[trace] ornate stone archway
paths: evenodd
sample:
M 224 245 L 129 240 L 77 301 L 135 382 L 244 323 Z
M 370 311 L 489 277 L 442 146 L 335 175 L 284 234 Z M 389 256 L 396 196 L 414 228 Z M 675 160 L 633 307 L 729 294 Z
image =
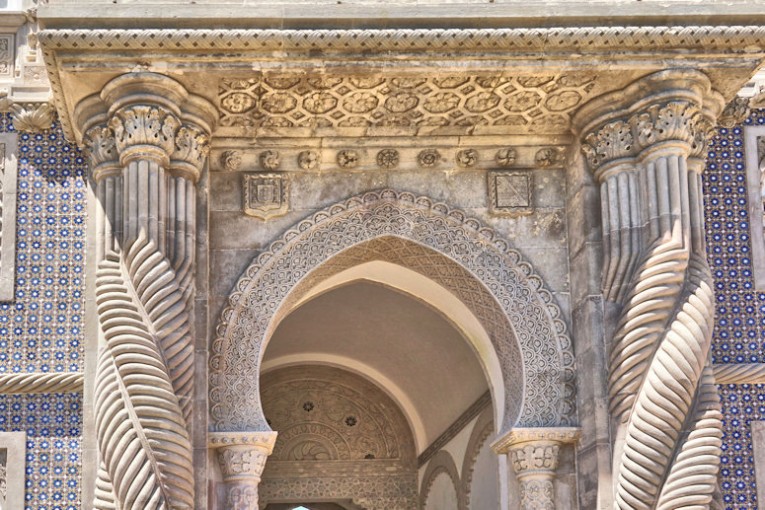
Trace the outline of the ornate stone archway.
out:
M 570 341 L 559 308 L 531 266 L 492 231 L 461 212 L 409 193 L 385 190 L 364 194 L 328 208 L 299 223 L 253 262 L 237 284 L 222 315 L 212 347 L 210 386 L 211 427 L 215 431 L 270 431 L 262 412 L 259 394 L 259 367 L 268 339 L 280 321 L 310 288 L 331 275 L 368 260 L 386 259 L 419 272 L 447 288 L 463 301 L 482 322 L 488 333 L 501 366 L 505 400 L 500 406 L 502 430 L 509 430 L 513 426 L 557 426 L 573 424 L 574 362 Z

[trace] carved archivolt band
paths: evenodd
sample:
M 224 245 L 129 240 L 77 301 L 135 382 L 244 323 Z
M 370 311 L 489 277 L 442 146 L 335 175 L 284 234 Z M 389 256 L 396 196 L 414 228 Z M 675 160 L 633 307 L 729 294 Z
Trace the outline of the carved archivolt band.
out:
M 95 396 L 96 429 L 100 460 L 94 508 L 186 509 L 194 506 L 194 475 L 190 437 L 193 396 L 193 336 L 190 306 L 193 289 L 196 208 L 194 183 L 202 170 L 209 127 L 198 114 L 200 101 L 193 101 L 191 116 L 181 112 L 188 95 L 176 81 L 150 73 L 137 73 L 116 78 L 106 85 L 100 97 L 85 98 L 77 107 L 90 155 L 98 200 L 96 303 L 103 336 L 96 371 Z
M 0 394 L 29 394 L 52 393 L 78 393 L 82 391 L 84 378 L 83 373 L 41 373 L 7 374 L 0 375 Z
M 603 289 L 607 298 L 623 306 L 612 345 L 609 379 L 610 409 L 616 428 L 614 468 L 616 508 L 642 510 L 709 507 L 715 488 L 720 452 L 721 422 L 712 369 L 707 367 L 714 313 L 712 279 L 704 247 L 703 198 L 699 159 L 703 157 L 706 133 L 712 125 L 710 115 L 721 110 L 721 98 L 710 91 L 709 81 L 700 72 L 668 71 L 647 78 L 602 101 L 607 122 L 585 137 L 583 149 L 601 185 L 605 261 Z M 622 119 L 613 119 L 613 110 L 621 103 L 627 112 Z M 652 101 L 643 97 L 647 92 L 656 98 Z M 639 111 L 628 111 L 636 103 Z

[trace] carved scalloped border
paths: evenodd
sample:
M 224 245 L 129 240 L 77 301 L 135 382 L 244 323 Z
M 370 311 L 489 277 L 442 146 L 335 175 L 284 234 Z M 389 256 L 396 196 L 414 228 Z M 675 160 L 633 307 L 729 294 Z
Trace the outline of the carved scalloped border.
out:
M 494 230 L 483 225 L 481 221 L 468 215 L 459 209 L 453 209 L 443 203 L 435 202 L 426 196 L 418 196 L 409 192 L 401 192 L 391 189 L 382 189 L 361 194 L 330 206 L 301 221 L 294 227 L 286 231 L 281 238 L 275 241 L 251 263 L 239 279 L 228 297 L 228 302 L 219 317 L 211 350 L 210 364 L 222 356 L 221 350 L 232 315 L 250 283 L 270 260 L 280 256 L 292 241 L 326 220 L 344 213 L 352 209 L 384 201 L 392 201 L 426 210 L 437 217 L 447 218 L 492 245 L 500 253 L 506 256 L 510 266 L 519 269 L 545 305 L 556 334 L 556 341 L 560 356 L 564 394 L 560 404 L 569 408 L 559 409 L 559 416 L 574 419 L 576 415 L 574 407 L 575 389 L 575 359 L 571 340 L 568 334 L 566 325 L 562 318 L 562 313 L 551 292 L 545 288 L 543 279 L 534 270 L 531 264 L 523 259 L 521 254 L 510 247 L 508 242 L 500 237 Z

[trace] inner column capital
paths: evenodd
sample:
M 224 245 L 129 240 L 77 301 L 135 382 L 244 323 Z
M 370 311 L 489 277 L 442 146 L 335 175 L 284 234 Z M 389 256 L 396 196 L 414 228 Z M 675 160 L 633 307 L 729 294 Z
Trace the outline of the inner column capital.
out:
M 584 105 L 575 115 L 572 122 L 572 128 L 581 141 L 583 151 L 591 169 L 600 181 L 616 166 L 652 157 L 657 151 L 663 154 L 669 152 L 685 156 L 698 156 L 703 153 L 707 134 L 713 127 L 724 106 L 724 98 L 712 89 L 710 80 L 703 72 L 689 69 L 673 69 L 652 74 L 639 79 L 622 89 L 599 97 Z

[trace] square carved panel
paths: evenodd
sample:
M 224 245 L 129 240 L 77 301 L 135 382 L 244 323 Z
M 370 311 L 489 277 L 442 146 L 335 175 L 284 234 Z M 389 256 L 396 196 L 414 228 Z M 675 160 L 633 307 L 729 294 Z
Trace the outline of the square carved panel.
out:
M 489 171 L 488 176 L 489 208 L 491 213 L 499 215 L 525 215 L 533 212 L 532 192 L 533 188 L 533 174 L 531 170 L 510 170 L 506 171 Z
M 244 175 L 243 187 L 244 191 L 244 210 L 245 214 L 265 220 L 286 214 L 289 209 L 289 180 L 281 173 L 253 173 Z

